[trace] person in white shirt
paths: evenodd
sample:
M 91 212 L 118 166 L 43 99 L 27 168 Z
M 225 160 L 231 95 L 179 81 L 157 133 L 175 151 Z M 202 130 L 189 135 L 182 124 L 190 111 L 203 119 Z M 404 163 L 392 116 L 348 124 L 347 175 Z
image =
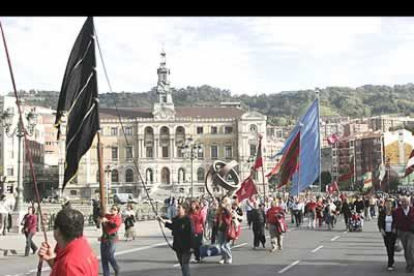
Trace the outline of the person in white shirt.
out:
M 11 211 L 9 207 L 9 205 L 6 198 L 6 194 L 5 196 L 4 194 L 0 196 L 0 233 L 5 236 L 6 234 L 6 230 L 8 226 L 8 216 Z

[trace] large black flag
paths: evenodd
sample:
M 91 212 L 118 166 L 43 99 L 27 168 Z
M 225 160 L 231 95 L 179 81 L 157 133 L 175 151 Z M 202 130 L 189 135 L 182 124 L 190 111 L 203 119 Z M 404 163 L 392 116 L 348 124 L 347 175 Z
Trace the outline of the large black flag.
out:
M 66 160 L 63 186 L 63 190 L 66 184 L 76 176 L 80 159 L 90 148 L 96 133 L 100 128 L 99 121 L 97 81 L 95 51 L 95 42 L 93 18 L 89 17 L 86 21 L 72 49 L 66 68 L 60 94 L 55 125 L 58 129 L 58 140 L 60 135 L 60 129 L 63 115 L 66 111 L 67 122 L 66 129 Z

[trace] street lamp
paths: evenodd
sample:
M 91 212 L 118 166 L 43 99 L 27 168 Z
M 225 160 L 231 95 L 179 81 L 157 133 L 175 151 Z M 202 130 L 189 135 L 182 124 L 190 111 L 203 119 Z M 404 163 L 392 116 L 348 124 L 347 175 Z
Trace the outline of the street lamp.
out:
M 193 171 L 193 161 L 198 158 L 198 154 L 203 152 L 202 147 L 203 146 L 194 143 L 193 139 L 189 138 L 183 146 L 181 147 L 186 158 L 190 159 L 191 163 L 191 197 L 193 200 L 194 196 L 194 190 Z
M 23 174 L 24 164 L 23 160 L 22 139 L 25 133 L 29 136 L 33 135 L 35 127 L 37 124 L 37 115 L 34 108 L 26 115 L 27 124 L 27 128 L 24 128 L 22 117 L 19 116 L 17 126 L 12 130 L 11 130 L 15 114 L 14 114 L 12 109 L 8 107 L 8 109 L 2 112 L 0 116 L 0 125 L 5 131 L 6 135 L 11 139 L 15 134 L 18 139 L 18 161 L 17 184 L 17 192 L 16 203 L 14 208 L 13 219 L 13 230 L 19 231 L 20 223 L 22 219 L 26 212 L 23 208 Z
M 112 169 L 111 170 L 110 165 L 107 165 L 105 171 L 106 174 L 107 172 L 107 184 L 106 182 L 107 186 L 107 206 L 109 205 L 109 201 L 110 189 L 110 185 Z

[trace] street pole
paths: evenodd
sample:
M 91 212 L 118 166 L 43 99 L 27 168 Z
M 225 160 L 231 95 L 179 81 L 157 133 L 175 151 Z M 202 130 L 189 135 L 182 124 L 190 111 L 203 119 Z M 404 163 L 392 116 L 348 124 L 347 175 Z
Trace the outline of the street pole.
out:
M 190 149 L 190 153 L 191 169 L 191 197 L 192 201 L 194 197 L 194 193 L 193 176 L 193 159 L 194 161 L 193 156 L 193 148 L 191 145 Z
M 19 219 L 20 217 L 20 213 L 24 212 L 23 207 L 23 169 L 24 164 L 23 159 L 22 140 L 23 136 L 23 132 L 21 119 L 19 119 L 16 136 L 17 136 L 18 140 L 18 155 L 17 186 L 16 190 L 17 192 L 16 202 L 15 206 L 14 211 L 19 214 Z

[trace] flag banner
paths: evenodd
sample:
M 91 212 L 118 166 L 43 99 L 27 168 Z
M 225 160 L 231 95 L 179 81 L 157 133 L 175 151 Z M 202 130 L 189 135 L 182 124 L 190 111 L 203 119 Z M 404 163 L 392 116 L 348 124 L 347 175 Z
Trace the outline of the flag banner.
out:
M 299 166 L 298 157 L 299 159 L 300 147 L 300 131 L 296 136 L 289 148 L 288 150 L 283 157 L 281 161 L 280 170 L 279 170 L 281 175 L 280 178 L 280 182 L 278 186 L 278 188 L 279 188 L 285 185 L 289 182 L 289 180 L 297 170 Z
M 259 139 L 259 145 L 257 150 L 256 159 L 256 160 L 253 167 L 256 171 L 257 170 L 263 166 L 262 148 L 261 146 L 262 142 L 262 136 L 260 136 Z
M 97 81 L 95 51 L 95 42 L 93 18 L 89 17 L 85 23 L 73 46 L 66 68 L 60 93 L 57 111 L 55 125 L 58 129 L 58 140 L 61 131 L 62 117 L 66 114 L 66 145 L 65 168 L 63 185 L 62 189 L 64 189 L 67 183 L 73 179 L 77 173 L 80 159 L 90 148 L 96 133 L 100 129 L 99 118 Z
M 318 99 L 316 98 L 305 114 L 299 121 L 293 133 L 300 132 L 300 142 L 299 165 L 299 170 L 296 171 L 293 178 L 301 181 L 293 181 L 291 192 L 295 194 L 302 191 L 314 183 L 319 178 L 321 170 L 321 162 L 320 155 L 321 157 L 320 144 L 320 135 Z
M 404 177 L 406 177 L 411 174 L 414 170 L 414 150 L 413 148 L 412 152 L 411 152 L 407 163 L 405 172 Z
M 381 183 L 385 177 L 386 173 L 386 169 L 384 164 L 382 162 L 379 166 L 379 174 L 378 178 Z
M 349 165 L 349 169 L 346 173 L 341 175 L 338 179 L 338 181 L 339 183 L 347 181 L 351 179 L 354 175 L 354 158 L 353 156 Z
M 330 135 L 327 139 L 328 144 L 331 145 L 335 144 L 338 140 L 339 142 L 339 137 L 335 134 L 331 134 L 333 135 Z
M 251 176 L 250 176 L 244 180 L 239 189 L 236 193 L 236 195 L 239 201 L 240 202 L 245 199 L 250 198 L 255 194 L 257 194 L 257 191 L 256 186 Z
M 371 187 L 373 183 L 372 178 L 372 172 L 368 172 L 363 175 L 363 188 L 367 188 Z

